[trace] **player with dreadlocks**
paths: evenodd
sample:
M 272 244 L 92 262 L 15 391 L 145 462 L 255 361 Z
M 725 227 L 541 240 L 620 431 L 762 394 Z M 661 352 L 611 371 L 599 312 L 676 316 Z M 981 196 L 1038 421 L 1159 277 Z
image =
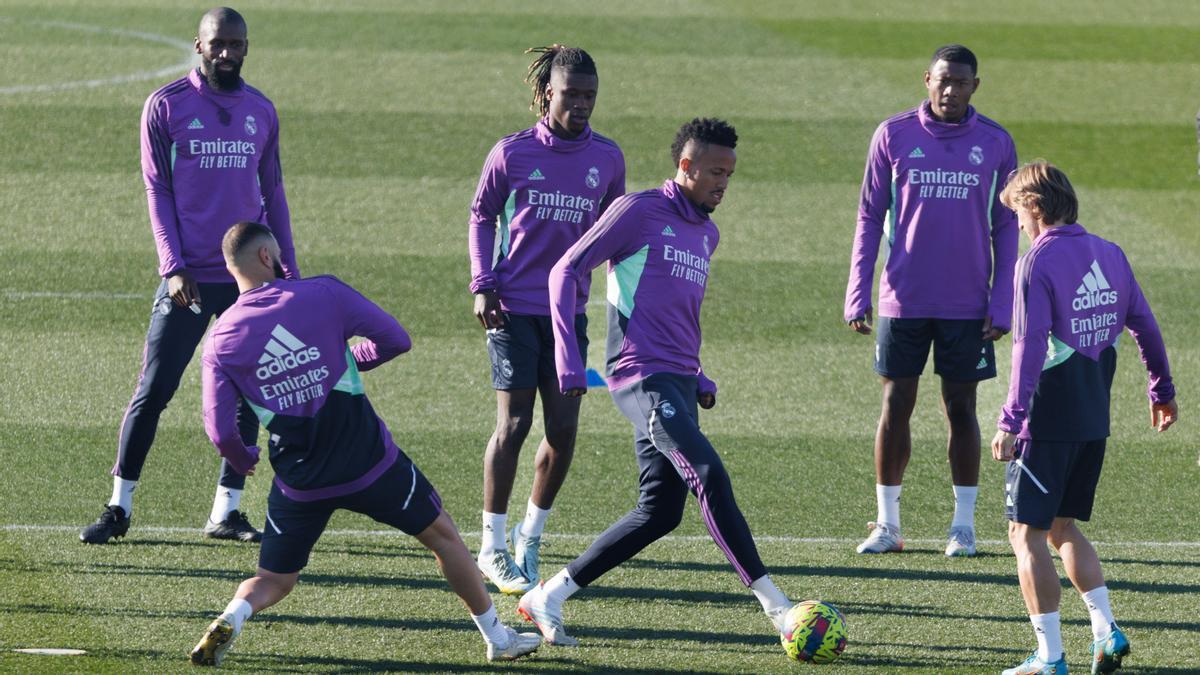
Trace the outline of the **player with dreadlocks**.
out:
M 525 78 L 534 90 L 531 109 L 541 117 L 533 127 L 502 138 L 488 154 L 471 208 L 469 246 L 475 316 L 485 330 L 497 400 L 497 423 L 484 456 L 483 537 L 478 562 L 481 572 L 504 593 L 522 593 L 537 583 L 541 535 L 554 499 L 563 483 L 573 455 L 581 399 L 564 396 L 557 387 L 547 279 L 552 264 L 592 226 L 611 202 L 625 193 L 625 159 L 615 142 L 592 131 L 589 125 L 599 86 L 595 63 L 585 50 L 557 45 L 527 50 L 537 54 Z M 530 429 L 539 390 L 546 433 L 537 451 L 533 484 L 524 521 L 511 528 L 515 559 L 507 546 L 507 511 L 521 448 Z M 586 353 L 587 283 L 579 286 L 574 323 L 578 351 Z
M 779 631 L 791 604 L 768 576 L 748 526 L 734 498 L 731 481 L 716 450 L 699 428 L 698 408 L 711 409 L 716 403 L 717 384 L 705 376 L 700 363 L 700 310 L 720 232 L 709 216 L 722 200 L 735 167 L 737 135 L 733 127 L 718 119 L 695 119 L 680 128 L 671 150 L 677 173 L 659 187 L 622 197 L 553 267 L 549 279 L 558 381 L 564 395 L 578 398 L 587 392 L 582 355 L 572 334 L 578 287 L 586 285 L 593 269 L 608 260 L 608 386 L 615 404 L 633 425 L 635 453 L 639 469 L 640 495 L 636 506 L 597 538 L 588 549 L 549 581 L 522 596 L 518 611 L 538 626 L 547 644 L 563 647 L 578 644 L 563 628 L 562 606 L 567 598 L 679 526 L 689 491 L 696 495 L 709 534 L 726 556 L 742 582 L 749 587 Z

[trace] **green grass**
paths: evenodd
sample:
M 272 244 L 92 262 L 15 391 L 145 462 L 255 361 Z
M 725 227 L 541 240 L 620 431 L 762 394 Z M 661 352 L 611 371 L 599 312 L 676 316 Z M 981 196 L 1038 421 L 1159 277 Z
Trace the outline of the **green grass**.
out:
M 652 187 L 669 175 L 668 145 L 678 123 L 697 115 L 728 116 L 740 134 L 738 175 L 716 218 L 723 233 L 704 312 L 704 367 L 721 385 L 720 406 L 703 417 L 774 577 L 790 597 L 827 599 L 845 610 L 852 637 L 836 672 L 993 672 L 1022 660 L 1033 642 L 1004 535 L 1001 464 L 984 461 L 978 515 L 981 557 L 947 561 L 939 553 L 952 504 L 935 380 L 925 381 L 913 424 L 915 454 L 905 479 L 906 555 L 863 559 L 852 552 L 874 510 L 871 446 L 880 392 L 870 369 L 871 341 L 849 333 L 840 318 L 862 164 L 870 134 L 883 118 L 919 102 L 924 61 L 938 43 L 962 39 L 981 56 L 979 109 L 1011 130 L 1022 158 L 1046 157 L 1067 169 L 1080 192 L 1083 224 L 1124 246 L 1156 311 L 1170 350 L 1185 421 L 1161 437 L 1146 425 L 1145 376 L 1131 340 L 1123 340 L 1113 400 L 1113 437 L 1090 534 L 1098 542 L 1119 619 L 1134 642 L 1129 672 L 1194 673 L 1200 648 L 1200 540 L 1193 532 L 1200 433 L 1190 422 L 1200 351 L 1184 339 L 1200 328 L 1193 306 L 1200 256 L 1193 99 L 1186 91 L 1199 75 L 1200 8 L 1174 1 L 892 3 L 623 1 L 546 6 L 521 2 L 387 1 L 250 0 L 242 4 L 253 46 L 244 71 L 280 108 L 284 171 L 304 273 L 337 273 L 395 314 L 414 334 L 415 351 L 365 377 L 372 402 L 435 485 L 465 533 L 479 530 L 481 455 L 495 417 L 485 352 L 467 295 L 466 213 L 484 155 L 498 137 L 530 124 L 522 49 L 555 41 L 582 44 L 598 59 L 602 86 L 594 125 L 626 152 L 630 190 Z M 165 415 L 139 490 L 133 532 L 116 546 L 85 549 L 75 536 L 108 496 L 117 425 L 133 387 L 156 276 L 136 151 L 142 101 L 160 80 L 45 93 L 0 94 L 0 364 L 6 396 L 0 410 L 0 672 L 168 672 L 184 669 L 183 656 L 256 562 L 256 549 L 200 539 L 218 461 L 201 428 L 198 363 L 194 363 Z M 353 513 L 337 515 L 293 596 L 252 620 L 226 664 L 234 670 L 278 672 L 485 671 L 478 633 L 419 545 Z M 566 619 L 585 647 L 544 651 L 513 669 L 543 672 L 781 672 L 792 668 L 690 505 L 681 528 L 571 600 Z M 168 67 L 187 55 L 162 43 L 63 24 L 152 33 L 187 42 L 199 10 L 151 0 L 0 2 L 0 88 L 104 78 Z M 576 462 L 551 518 L 545 569 L 555 572 L 635 502 L 636 477 L 627 424 L 602 390 L 586 398 Z M 1062 610 L 1070 665 L 1085 667 L 1088 615 L 1068 589 Z M 1008 381 L 1008 341 L 998 350 L 1002 377 L 980 385 L 979 414 L 986 443 Z M 261 520 L 271 471 L 266 466 L 248 485 L 244 505 Z M 21 647 L 76 647 L 88 656 L 55 658 L 12 654 Z M 593 303 L 591 363 L 602 360 L 604 320 Z M 525 457 L 510 511 L 519 514 L 533 474 Z M 514 599 L 495 596 L 502 617 L 513 618 Z

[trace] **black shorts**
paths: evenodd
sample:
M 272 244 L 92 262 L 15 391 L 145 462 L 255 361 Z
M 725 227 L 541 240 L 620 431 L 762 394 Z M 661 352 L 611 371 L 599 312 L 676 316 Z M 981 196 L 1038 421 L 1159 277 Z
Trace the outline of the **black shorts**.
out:
M 1101 472 L 1106 446 L 1106 439 L 1083 442 L 1060 442 L 1030 441 L 1019 439 L 1016 444 L 1017 458 L 1008 463 L 1005 480 L 1006 516 L 1009 520 L 1041 529 L 1049 529 L 1056 517 L 1071 518 L 1082 521 L 1090 520 L 1096 490 Z
M 493 387 L 498 390 L 537 389 L 540 383 L 547 381 L 557 383 L 557 375 L 554 353 L 554 338 L 550 316 L 516 314 L 503 312 L 505 323 L 501 328 L 487 330 L 487 345 L 492 368 Z M 586 363 L 588 343 L 586 314 L 577 314 L 575 320 L 575 331 L 581 356 Z
M 875 371 L 882 376 L 894 379 L 920 376 L 924 370 L 931 344 L 933 344 L 935 373 L 948 380 L 969 382 L 990 379 L 996 377 L 996 366 L 993 342 L 984 340 L 982 336 L 984 320 L 974 320 L 897 318 L 879 317 L 875 325 L 877 339 L 874 364 Z
M 366 489 L 346 496 L 308 502 L 295 501 L 284 495 L 277 485 L 273 485 L 268 498 L 268 508 L 259 557 L 259 567 L 280 574 L 288 574 L 300 571 L 306 566 L 312 549 L 336 509 L 344 509 L 364 514 L 381 523 L 397 528 L 410 535 L 417 535 L 431 525 L 441 512 L 441 500 L 436 490 L 410 460 L 402 452 L 394 464 Z

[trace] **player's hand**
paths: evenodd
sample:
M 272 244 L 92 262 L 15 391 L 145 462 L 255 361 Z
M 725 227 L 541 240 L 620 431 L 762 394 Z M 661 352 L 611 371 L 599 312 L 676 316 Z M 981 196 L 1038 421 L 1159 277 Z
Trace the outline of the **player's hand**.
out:
M 697 398 L 699 406 L 703 409 L 712 409 L 716 403 L 716 395 L 711 392 L 699 392 Z
M 982 340 L 995 342 L 1008 333 L 1007 329 L 995 328 L 992 325 L 992 320 L 989 315 L 985 320 L 985 321 L 982 331 Z
M 1015 455 L 1014 448 L 1017 438 L 1015 434 L 1002 430 L 998 430 L 992 441 L 991 446 L 993 459 L 1000 461 L 1010 461 L 1014 459 Z
M 861 317 L 854 319 L 849 322 L 849 326 L 856 332 L 863 335 L 869 335 L 872 331 L 872 309 L 868 307 Z
M 574 398 L 582 397 L 587 393 L 587 389 L 584 387 L 572 387 L 563 391 L 563 395 L 567 397 Z
M 1176 401 L 1173 399 L 1166 403 L 1150 403 L 1151 424 L 1158 432 L 1162 432 L 1166 430 L 1176 422 L 1178 418 L 1178 410 Z
M 189 272 L 181 269 L 172 274 L 167 280 L 169 296 L 175 304 L 181 307 L 187 307 L 194 304 L 200 306 L 201 299 L 197 284 Z
M 476 317 L 485 329 L 491 329 L 498 328 L 504 325 L 504 320 L 497 293 L 493 290 L 485 290 L 475 294 L 474 313 Z

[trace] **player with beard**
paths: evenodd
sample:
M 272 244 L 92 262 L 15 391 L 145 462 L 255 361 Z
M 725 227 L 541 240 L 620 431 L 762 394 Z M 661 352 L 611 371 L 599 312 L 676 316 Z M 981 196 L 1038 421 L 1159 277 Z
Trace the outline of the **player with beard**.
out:
M 96 545 L 127 534 L 131 521 L 132 498 L 160 419 L 211 319 L 225 311 L 238 297 L 237 285 L 223 263 L 221 238 L 232 223 L 249 220 L 268 224 L 281 247 L 282 273 L 290 278 L 299 278 L 279 158 L 279 124 L 274 106 L 261 92 L 243 83 L 239 73 L 248 50 L 247 27 L 241 15 L 228 7 L 211 10 L 201 18 L 194 48 L 201 57 L 200 67 L 154 92 L 146 101 L 141 122 L 141 161 L 162 280 L 155 295 L 136 390 L 121 423 L 112 497 L 98 520 L 81 531 L 82 542 Z M 209 537 L 257 542 L 261 536 L 239 508 L 245 478 L 223 461 L 214 504 L 203 532 Z M 242 404 L 236 413 L 245 443 L 256 443 L 259 423 L 250 409 Z
M 595 63 L 585 50 L 556 45 L 530 50 L 538 54 L 526 76 L 533 89 L 532 109 L 542 116 L 537 125 L 501 139 L 488 155 L 471 208 L 469 244 L 475 315 L 486 332 L 497 404 L 497 423 L 484 455 L 483 534 L 478 560 L 480 570 L 503 593 L 521 593 L 539 580 L 539 549 L 545 522 L 572 460 L 581 400 L 560 394 L 556 380 L 547 278 L 550 268 L 625 190 L 624 156 L 614 142 L 593 131 L 589 124 L 599 86 Z M 533 482 L 524 520 L 510 530 L 516 560 L 508 548 L 507 512 L 521 448 L 531 427 L 540 392 L 545 433 L 537 452 Z M 588 282 L 579 285 L 572 338 L 586 355 Z
M 367 398 L 360 373 L 380 366 L 412 348 L 409 335 L 395 319 L 342 281 L 328 275 L 293 281 L 276 279 L 280 248 L 267 226 L 243 221 L 230 228 L 221 247 L 240 294 L 232 307 L 213 325 L 203 353 L 205 429 L 216 448 L 239 473 L 251 473 L 260 457 L 259 448 L 245 445 L 235 421 L 235 407 L 248 402 L 270 434 L 269 457 L 275 476 L 268 502 L 267 521 L 256 575 L 242 583 L 224 612 L 212 623 L 190 655 L 195 665 L 218 665 L 249 617 L 279 602 L 293 590 L 314 546 L 335 510 L 355 511 L 410 534 L 433 552 L 448 583 L 468 608 L 485 641 L 488 660 L 512 660 L 536 650 L 541 643 L 536 633 L 518 634 L 499 620 L 470 553 L 432 485 L 399 447 Z M 354 335 L 366 338 L 350 347 L 346 341 Z
M 947 446 L 955 505 L 944 554 L 950 557 L 976 554 L 974 519 L 978 482 L 981 437 L 976 415 L 977 383 L 996 376 L 994 342 L 1006 333 L 1011 322 L 1011 284 L 1017 249 L 1017 226 L 1012 213 L 997 198 L 1016 163 L 1015 147 L 1009 134 L 995 122 L 979 114 L 968 102 L 979 86 L 976 56 L 963 45 L 948 45 L 937 49 L 924 76 L 928 99 L 918 107 L 885 120 L 872 137 L 863 180 L 843 318 L 857 334 L 877 333 L 874 368 L 882 380 L 883 406 L 874 441 L 877 511 L 868 536 L 857 548 L 859 553 L 876 554 L 903 550 L 899 507 L 903 476 L 912 451 L 910 423 L 921 376 L 932 344 L 935 373 L 941 377 L 941 402 L 949 430 Z M 872 326 L 872 280 L 881 240 L 886 241 L 886 260 L 880 280 L 878 321 Z
M 633 425 L 634 447 L 639 470 L 640 494 L 637 506 L 600 535 L 590 547 L 549 581 L 523 595 L 518 611 L 539 627 L 548 645 L 576 646 L 562 624 L 562 605 L 571 595 L 678 527 L 689 491 L 697 497 L 708 532 L 779 632 L 791 603 L 767 575 L 748 526 L 735 501 L 730 479 L 716 450 L 700 430 L 697 406 L 708 410 L 716 404 L 717 385 L 705 375 L 700 363 L 700 310 L 720 232 L 709 216 L 722 200 L 735 167 L 737 135 L 733 127 L 718 119 L 695 119 L 681 127 L 671 148 L 677 174 L 658 188 L 624 196 L 554 266 L 549 277 L 558 382 L 564 396 L 578 397 L 587 393 L 584 363 L 573 332 L 579 285 L 586 283 L 595 267 L 608 260 L 608 385 L 615 404 Z

